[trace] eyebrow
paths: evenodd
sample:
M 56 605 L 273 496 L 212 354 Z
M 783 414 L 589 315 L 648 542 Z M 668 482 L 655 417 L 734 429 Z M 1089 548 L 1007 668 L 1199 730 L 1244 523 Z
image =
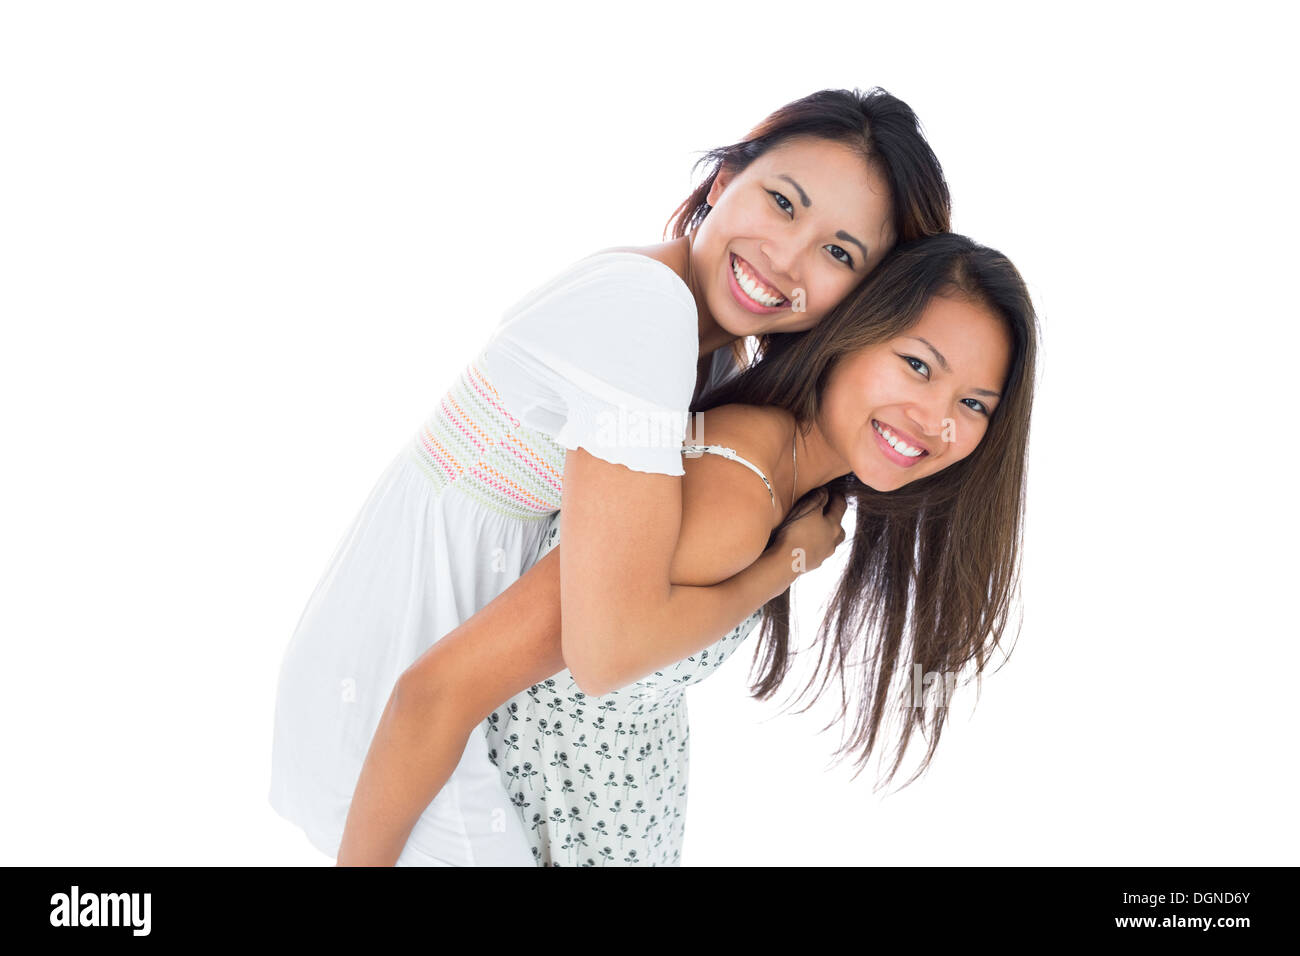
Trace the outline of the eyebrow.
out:
M 869 252 L 865 244 L 844 230 L 840 230 L 835 233 L 836 238 L 857 245 L 860 249 L 864 262 L 869 256 Z M 777 174 L 777 178 L 787 181 L 797 190 L 802 206 L 806 208 L 811 207 L 811 201 L 801 186 L 788 174 Z
M 940 366 L 947 372 L 951 373 L 951 368 L 942 354 L 927 340 L 918 336 L 906 336 L 923 343 L 930 349 Z M 1001 396 L 999 392 L 981 388 L 975 388 L 971 390 L 977 394 L 1000 399 Z

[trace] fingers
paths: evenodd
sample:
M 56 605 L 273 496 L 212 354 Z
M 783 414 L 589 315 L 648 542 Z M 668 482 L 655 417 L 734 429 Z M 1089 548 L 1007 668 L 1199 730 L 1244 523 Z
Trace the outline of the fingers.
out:
M 836 520 L 841 519 L 846 512 L 847 504 L 847 498 L 843 493 L 838 492 L 831 497 L 827 512 L 828 516 L 832 517 Z
M 824 515 L 828 499 L 826 487 L 820 487 L 807 493 L 804 498 L 798 500 L 805 506 L 798 511 L 799 518 L 810 517 L 819 512 Z
M 842 520 L 845 514 L 847 506 L 847 498 L 843 493 L 839 492 L 831 496 L 825 515 L 828 521 L 836 525 L 837 534 L 834 540 L 833 548 L 837 548 L 846 538 L 847 534 L 842 524 Z

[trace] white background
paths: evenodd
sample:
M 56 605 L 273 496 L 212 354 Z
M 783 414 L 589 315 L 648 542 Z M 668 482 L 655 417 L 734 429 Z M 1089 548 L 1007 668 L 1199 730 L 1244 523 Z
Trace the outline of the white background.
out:
M 0 862 L 16 864 L 331 864 L 267 804 L 272 711 L 278 661 L 319 573 L 377 477 L 516 298 L 573 260 L 609 245 L 651 244 L 693 184 L 691 165 L 703 150 L 736 140 L 774 108 L 822 87 L 884 87 L 916 109 L 953 188 L 955 228 L 1010 255 L 1030 283 L 1044 332 L 1029 474 L 1022 633 L 1007 664 L 959 694 L 930 773 L 886 797 L 844 763 L 830 771 L 838 690 L 805 716 L 777 713 L 798 682 L 763 704 L 744 691 L 755 639 L 691 696 L 692 759 L 685 864 L 1296 864 L 1295 412 L 1297 375 L 1295 78 L 1283 5 L 926 3 L 560 4 L 224 3 L 10 3 L 0 12 L 0 390 L 5 458 L 0 545 L 5 692 L 0 695 Z M 796 588 L 800 637 L 813 636 L 835 562 Z

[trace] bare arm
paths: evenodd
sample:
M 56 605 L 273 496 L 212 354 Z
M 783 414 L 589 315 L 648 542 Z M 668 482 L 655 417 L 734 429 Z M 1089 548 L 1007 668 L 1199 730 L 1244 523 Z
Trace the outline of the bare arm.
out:
M 336 865 L 394 865 L 420 815 L 441 790 L 459 762 L 473 729 L 505 700 L 564 669 L 560 645 L 559 554 L 553 549 L 510 587 L 471 618 L 436 642 L 403 673 L 388 701 L 362 767 L 345 826 Z
M 337 865 L 392 865 L 401 853 L 416 821 L 453 773 L 471 733 L 498 705 L 566 667 L 561 640 L 561 546 L 554 548 L 490 604 L 433 645 L 403 673 L 391 695 L 365 761 L 351 804 Z M 692 496 L 674 560 L 674 576 L 688 581 L 729 574 L 736 563 L 746 559 L 735 544 L 722 544 L 717 528 L 733 527 L 734 509 L 745 505 L 724 480 L 696 482 L 713 490 L 714 496 Z M 749 567 L 722 582 L 745 607 L 724 633 L 773 596 L 782 593 L 796 575 L 790 567 L 789 548 L 796 544 L 810 546 L 809 570 L 819 565 L 818 541 L 832 541 L 824 526 L 838 526 L 843 507 L 822 519 L 818 513 L 791 526 L 791 531 Z M 648 657 L 620 656 L 628 683 L 664 665 L 654 663 L 656 653 L 671 663 L 713 643 L 718 638 L 697 637 L 672 651 L 651 648 Z M 703 602 L 715 587 L 687 586 Z M 799 530 L 813 532 L 800 539 Z
M 567 452 L 562 503 L 562 648 L 566 663 L 583 692 L 597 697 L 717 641 L 759 607 L 786 590 L 796 577 L 789 559 L 773 555 L 761 559 L 775 518 L 767 489 L 748 471 L 722 459 L 694 463 L 685 478 L 639 472 L 599 459 L 580 448 Z
M 501 703 L 562 670 L 560 598 L 561 553 L 558 545 L 486 607 L 434 644 L 403 673 L 387 703 L 364 762 L 345 825 L 336 865 L 394 865 L 418 818 L 449 779 L 463 753 L 471 732 Z M 765 561 L 724 583 L 732 602 L 754 602 L 745 615 L 788 587 L 787 577 L 778 565 Z M 693 588 L 704 595 L 713 588 Z M 700 640 L 700 648 L 714 640 Z

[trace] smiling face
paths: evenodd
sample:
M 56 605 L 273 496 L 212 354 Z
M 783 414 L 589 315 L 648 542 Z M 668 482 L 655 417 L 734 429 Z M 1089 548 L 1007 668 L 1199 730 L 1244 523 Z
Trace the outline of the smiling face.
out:
M 871 488 L 885 493 L 946 468 L 969 455 L 984 437 L 1001 392 L 1010 368 L 1012 341 L 1004 324 L 985 306 L 962 298 L 933 297 L 915 325 L 898 337 L 842 357 L 829 376 L 818 416 L 818 430 L 830 453 L 842 467 L 840 475 L 850 471 Z
M 848 146 L 820 138 L 800 137 L 773 147 L 735 176 L 722 169 L 707 196 L 712 208 L 693 237 L 693 270 L 698 282 L 697 301 L 702 298 L 714 321 L 734 337 L 811 329 L 876 266 L 894 242 L 888 185 L 879 171 Z

